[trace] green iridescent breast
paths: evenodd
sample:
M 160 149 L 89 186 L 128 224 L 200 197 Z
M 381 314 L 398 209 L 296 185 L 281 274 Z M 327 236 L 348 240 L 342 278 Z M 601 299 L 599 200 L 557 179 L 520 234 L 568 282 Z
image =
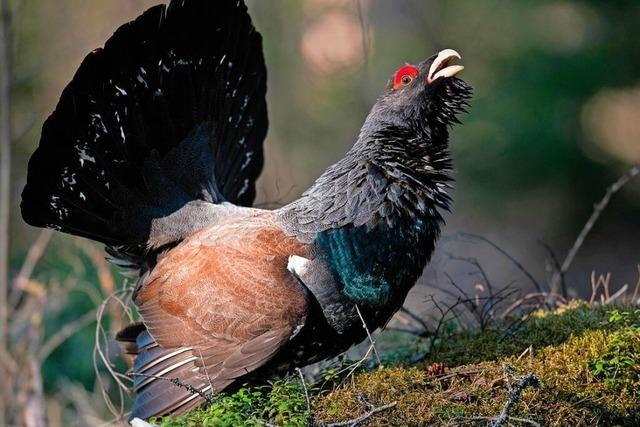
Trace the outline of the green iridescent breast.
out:
M 336 277 L 343 287 L 341 291 L 357 304 L 375 308 L 389 303 L 399 298 L 403 298 L 416 281 L 433 249 L 434 242 L 438 232 L 437 225 L 414 218 L 410 223 L 395 227 L 390 227 L 385 224 L 372 228 L 365 226 L 355 227 L 349 226 L 318 233 L 315 242 Z

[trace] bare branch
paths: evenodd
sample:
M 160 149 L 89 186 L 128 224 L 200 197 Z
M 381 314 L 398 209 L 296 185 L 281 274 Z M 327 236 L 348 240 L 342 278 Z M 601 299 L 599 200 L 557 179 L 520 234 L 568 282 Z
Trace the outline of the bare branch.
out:
M 369 340 L 378 365 L 381 365 L 381 361 L 379 355 L 375 346 L 375 342 L 372 337 L 370 332 L 362 315 L 358 306 L 356 304 L 355 306 L 356 310 L 362 322 L 362 325 L 365 330 Z
M 620 297 L 620 296 L 625 295 L 629 287 L 628 284 L 624 284 L 621 288 L 612 295 L 610 296 L 605 300 L 605 304 L 609 304 L 611 303 Z
M 415 329 L 406 328 L 394 327 L 387 327 L 386 326 L 385 331 L 390 331 L 408 334 L 413 335 L 420 338 L 428 338 L 432 335 L 427 332 L 422 331 Z
M 471 233 L 465 232 L 460 232 L 453 236 L 460 236 L 458 237 L 466 238 L 483 242 L 487 244 L 493 248 L 505 257 L 512 262 L 513 265 L 524 274 L 539 292 L 543 292 L 543 287 L 527 269 L 514 257 L 505 250 L 495 243 L 487 238 L 483 236 Z
M 490 295 L 493 295 L 493 287 L 491 282 L 486 272 L 476 258 L 468 257 L 460 257 L 448 252 L 446 252 L 447 255 L 451 260 L 463 262 L 473 265 L 477 270 L 483 280 L 487 286 Z
M 639 304 L 640 302 L 638 298 L 640 290 L 640 264 L 637 265 L 638 275 L 638 280 L 635 287 L 634 292 L 632 296 L 632 304 Z
M 505 318 L 524 303 L 532 299 L 539 299 L 554 298 L 559 301 L 564 305 L 567 305 L 567 300 L 561 295 L 557 293 L 551 292 L 534 292 L 526 295 L 522 297 L 517 300 L 504 310 L 500 317 L 504 319 Z
M 362 358 L 355 362 L 346 366 L 335 373 L 336 376 L 339 376 L 348 371 L 345 377 L 349 377 L 368 359 L 370 355 L 374 348 L 374 344 L 371 344 Z
M 560 271 L 553 276 L 550 285 L 551 290 L 557 291 L 560 283 L 561 277 L 567 272 L 588 235 L 613 196 L 633 178 L 640 173 L 640 164 L 635 164 L 623 175 L 611 185 L 607 189 L 603 198 L 596 204 L 590 217 L 583 227 L 563 262 Z
M 36 265 L 42 256 L 49 242 L 52 235 L 52 230 L 47 229 L 43 229 L 39 234 L 37 239 L 30 247 L 19 272 L 14 281 L 12 291 L 9 297 L 9 302 L 11 306 L 15 307 L 19 301 L 20 295 L 27 287 L 30 278 Z
M 109 303 L 113 301 L 119 304 L 123 311 L 131 320 L 129 307 L 121 298 L 132 293 L 133 288 L 125 288 L 108 296 L 100 305 L 96 313 L 96 323 L 95 340 L 93 352 L 93 364 L 99 388 L 102 394 L 105 403 L 112 414 L 120 421 L 124 415 L 124 394 L 129 392 L 128 387 L 123 383 L 123 379 L 130 380 L 130 378 L 116 372 L 108 354 L 108 349 L 103 349 L 102 343 L 108 341 L 108 337 L 103 325 L 103 317 Z M 108 391 L 112 389 L 105 384 L 99 368 L 99 362 L 100 360 L 117 385 L 116 389 L 118 394 L 119 402 L 119 407 L 116 407 Z
M 83 328 L 96 320 L 95 312 L 92 310 L 72 322 L 65 324 L 63 328 L 60 329 L 45 342 L 40 349 L 38 357 L 40 364 L 44 362 L 54 350 L 58 348 L 64 342 Z
M 407 315 L 408 316 L 416 322 L 423 328 L 424 328 L 424 333 L 428 335 L 432 335 L 432 332 L 429 331 L 429 328 L 426 322 L 421 318 L 417 315 L 406 308 L 401 306 L 400 311 L 400 312 Z
M 554 268 L 554 274 L 560 274 L 560 284 L 562 296 L 566 299 L 568 296 L 566 282 L 565 278 L 565 274 L 566 273 L 562 272 L 561 266 L 556 254 L 550 246 L 543 241 L 538 241 L 539 245 L 543 247 L 548 253 Z

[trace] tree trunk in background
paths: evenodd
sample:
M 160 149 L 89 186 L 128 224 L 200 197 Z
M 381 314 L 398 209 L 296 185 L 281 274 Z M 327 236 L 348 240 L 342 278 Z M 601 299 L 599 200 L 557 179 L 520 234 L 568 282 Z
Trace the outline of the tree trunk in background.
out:
M 10 181 L 11 149 L 12 134 L 11 129 L 11 88 L 12 82 L 11 45 L 11 19 L 8 0 L 0 0 L 0 357 L 0 362 L 9 354 L 8 348 L 7 317 L 8 310 L 7 303 L 9 277 L 9 234 L 11 191 Z M 4 424 L 8 419 L 8 409 L 5 405 L 8 400 L 10 384 L 5 365 L 0 363 L 0 377 L 3 378 L 0 388 L 0 424 Z

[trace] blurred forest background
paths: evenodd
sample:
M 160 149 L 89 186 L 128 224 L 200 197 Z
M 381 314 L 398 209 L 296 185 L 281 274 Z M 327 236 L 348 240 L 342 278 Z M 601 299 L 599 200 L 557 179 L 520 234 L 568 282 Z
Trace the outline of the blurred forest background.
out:
M 470 274 L 468 265 L 454 257 L 476 258 L 496 287 L 511 286 L 527 292 L 536 288 L 509 260 L 478 239 L 462 239 L 458 232 L 470 232 L 492 240 L 527 268 L 540 284 L 549 283 L 554 263 L 549 247 L 561 261 L 607 187 L 640 158 L 640 1 L 510 1 L 360 0 L 248 1 L 254 23 L 263 36 L 268 70 L 268 101 L 271 125 L 266 144 L 266 166 L 258 186 L 260 206 L 276 206 L 295 199 L 326 167 L 341 157 L 354 141 L 365 116 L 393 72 L 405 62 L 415 63 L 446 47 L 462 53 L 463 78 L 475 88 L 470 110 L 451 137 L 456 169 L 455 204 L 438 251 L 411 300 L 413 311 L 424 311 L 424 295 L 441 295 L 449 276 L 464 289 L 477 289 L 485 279 Z M 132 19 L 160 0 L 0 0 L 9 50 L 0 60 L 5 102 L 0 135 L 11 140 L 10 155 L 2 151 L 2 177 L 10 172 L 10 186 L 0 208 L 11 215 L 8 230 L 0 229 L 1 247 L 8 247 L 8 301 L 0 337 L 0 355 L 4 392 L 0 407 L 15 423 L 37 425 L 45 413 L 51 425 L 94 425 L 110 419 L 94 370 L 95 312 L 105 297 L 123 286 L 123 277 L 104 261 L 100 246 L 70 236 L 40 232 L 23 224 L 19 212 L 20 193 L 24 185 L 28 158 L 37 146 L 41 126 L 86 53 L 103 44 L 119 25 Z M 609 274 L 616 287 L 636 284 L 640 259 L 640 178 L 627 185 L 611 200 L 565 276 L 570 297 L 591 294 L 590 274 Z M 106 351 L 118 352 L 110 338 L 121 322 L 104 323 Z M 105 308 L 117 314 L 123 310 L 113 303 Z

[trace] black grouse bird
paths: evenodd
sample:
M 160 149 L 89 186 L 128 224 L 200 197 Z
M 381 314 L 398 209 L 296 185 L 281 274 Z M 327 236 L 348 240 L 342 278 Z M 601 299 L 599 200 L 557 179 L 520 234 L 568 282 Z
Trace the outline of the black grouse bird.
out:
M 133 369 L 136 398 L 131 416 L 145 418 L 189 410 L 203 402 L 202 397 L 156 377 L 175 378 L 205 393 L 219 391 L 241 380 L 280 373 L 340 354 L 366 337 L 358 311 L 371 331 L 384 325 L 402 304 L 430 257 L 450 200 L 451 163 L 448 151 L 448 130 L 467 103 L 471 90 L 457 75 L 464 67 L 452 64 L 460 55 L 447 49 L 416 65 L 406 65 L 397 70 L 367 117 L 356 142 L 343 159 L 328 168 L 298 200 L 276 210 L 252 209 L 256 181 L 263 164 L 263 141 L 267 132 L 266 73 L 260 37 L 253 26 L 244 3 L 236 0 L 173 0 L 168 6 L 158 5 L 116 31 L 103 47 L 89 54 L 63 93 L 56 109 L 44 124 L 39 146 L 30 160 L 21 208 L 26 222 L 103 242 L 116 263 L 140 271 L 133 298 L 143 321 L 120 332 L 117 337 L 136 358 Z

